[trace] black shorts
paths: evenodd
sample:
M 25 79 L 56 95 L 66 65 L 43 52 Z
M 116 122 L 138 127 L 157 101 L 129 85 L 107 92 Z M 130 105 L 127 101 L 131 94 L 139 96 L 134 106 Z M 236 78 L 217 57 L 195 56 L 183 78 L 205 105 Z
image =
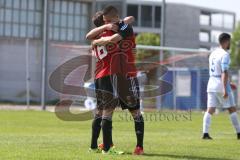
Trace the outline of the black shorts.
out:
M 140 104 L 139 97 L 140 96 L 139 89 L 139 85 L 138 81 L 136 77 L 125 77 L 121 75 L 119 75 L 113 74 L 115 75 L 111 75 L 100 78 L 95 80 L 95 84 L 97 103 L 97 109 L 104 110 L 102 109 L 107 109 L 107 107 L 115 108 L 120 105 L 122 109 L 136 110 L 140 108 Z

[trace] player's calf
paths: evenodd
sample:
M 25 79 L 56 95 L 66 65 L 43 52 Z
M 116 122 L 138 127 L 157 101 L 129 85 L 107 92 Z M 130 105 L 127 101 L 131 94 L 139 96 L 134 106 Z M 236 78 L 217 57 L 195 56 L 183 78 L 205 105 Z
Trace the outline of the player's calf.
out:
M 111 137 L 112 123 L 112 117 L 108 117 L 103 115 L 102 122 L 102 126 L 103 140 L 104 148 L 103 146 L 103 151 L 107 152 L 110 148 L 111 144 L 111 139 L 112 141 Z
M 96 149 L 98 148 L 97 141 L 98 140 L 101 128 L 102 116 L 100 115 L 95 115 L 92 123 L 92 130 L 91 145 L 91 149 Z
M 135 127 L 135 131 L 137 139 L 137 144 L 135 149 L 133 153 L 133 154 L 138 155 L 142 155 L 144 153 L 143 148 L 144 131 L 144 119 L 139 109 L 138 110 L 130 111 L 134 119 Z

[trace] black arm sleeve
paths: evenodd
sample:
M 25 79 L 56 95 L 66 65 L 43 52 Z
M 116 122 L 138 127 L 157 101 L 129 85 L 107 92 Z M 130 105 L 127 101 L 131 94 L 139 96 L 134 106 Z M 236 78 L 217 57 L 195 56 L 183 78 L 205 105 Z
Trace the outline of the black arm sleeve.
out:
M 128 37 L 133 35 L 134 33 L 133 34 L 133 29 L 131 25 L 127 24 L 126 25 L 123 21 L 118 24 L 119 28 L 118 32 L 122 37 L 124 39 Z

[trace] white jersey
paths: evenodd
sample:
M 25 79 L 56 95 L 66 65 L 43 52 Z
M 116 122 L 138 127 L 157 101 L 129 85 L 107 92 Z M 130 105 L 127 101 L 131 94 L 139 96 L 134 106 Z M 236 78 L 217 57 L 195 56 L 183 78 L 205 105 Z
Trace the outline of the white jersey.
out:
M 225 71 L 229 69 L 230 61 L 230 57 L 229 53 L 224 50 L 225 49 L 219 48 L 215 50 L 210 54 L 209 61 L 209 74 L 210 78 L 209 79 L 207 88 L 207 92 L 217 92 L 222 93 L 223 91 L 223 84 L 221 79 L 221 75 L 223 71 Z M 230 87 L 230 83 L 228 83 L 227 88 L 228 92 L 231 91 Z

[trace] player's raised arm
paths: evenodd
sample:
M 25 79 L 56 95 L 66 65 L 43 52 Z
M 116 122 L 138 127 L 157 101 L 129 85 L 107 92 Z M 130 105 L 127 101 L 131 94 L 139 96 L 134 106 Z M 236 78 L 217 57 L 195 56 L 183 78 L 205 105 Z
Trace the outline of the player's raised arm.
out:
M 87 33 L 86 38 L 86 39 L 91 40 L 96 39 L 99 35 L 100 34 L 105 30 L 110 30 L 117 31 L 118 29 L 118 27 L 116 25 L 112 24 L 108 24 L 104 25 L 103 14 L 103 12 L 101 11 L 99 11 L 93 16 L 92 21 L 93 23 L 97 28 L 92 29 L 91 31 Z
M 133 29 L 131 25 L 129 24 L 127 24 L 123 22 L 119 23 L 119 28 L 118 33 L 124 40 L 126 38 L 134 35 Z
M 95 45 L 102 46 L 103 46 L 109 43 L 116 43 L 120 41 L 121 39 L 122 41 L 122 37 L 117 33 L 113 35 L 108 37 L 103 37 L 99 39 L 93 40 L 92 42 L 92 46 L 97 46 Z
M 122 22 L 122 23 L 119 24 L 119 28 L 118 33 L 115 34 L 111 36 L 107 37 L 103 37 L 99 39 L 95 40 L 93 40 L 92 44 L 93 46 L 100 45 L 105 45 L 109 43 L 116 43 L 120 41 L 121 41 L 121 40 L 133 35 L 133 31 L 132 27 L 128 24 L 126 24 Z
M 118 27 L 114 24 L 105 24 L 105 25 L 92 29 L 91 31 L 87 33 L 86 38 L 86 39 L 91 40 L 97 39 L 95 38 L 98 37 L 99 33 L 100 34 L 105 30 L 112 30 L 116 32 L 118 29 Z
M 127 16 L 129 17 L 125 17 L 123 20 L 124 23 L 126 24 L 130 24 L 134 22 L 135 20 L 136 19 L 132 16 Z

